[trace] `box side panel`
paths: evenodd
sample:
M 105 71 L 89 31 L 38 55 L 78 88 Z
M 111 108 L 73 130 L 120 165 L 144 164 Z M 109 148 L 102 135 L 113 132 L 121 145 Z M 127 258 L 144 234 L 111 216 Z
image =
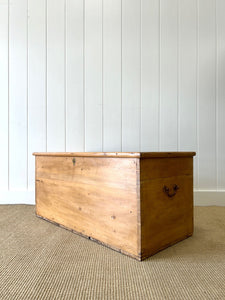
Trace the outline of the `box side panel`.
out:
M 137 238 L 138 234 L 137 229 L 137 211 L 136 158 L 114 158 L 68 157 L 40 157 L 38 158 L 36 183 L 37 189 L 36 201 L 37 209 L 37 215 L 49 220 L 60 224 L 83 235 L 90 237 L 119 250 L 123 252 L 129 253 L 134 256 L 138 256 Z
M 149 158 L 141 159 L 141 181 L 148 180 L 156 178 L 170 177 L 173 176 L 192 175 L 193 173 L 193 168 L 192 157 L 179 157 L 175 158 Z
M 176 165 L 180 171 L 180 174 L 175 171 L 174 166 L 174 161 L 169 162 L 165 162 L 166 171 L 156 171 L 160 175 L 168 173 L 168 177 L 164 176 L 155 178 L 152 178 L 152 169 L 147 170 L 150 164 L 147 160 L 142 160 L 141 163 L 141 236 L 142 258 L 145 258 L 156 253 L 161 250 L 193 234 L 193 174 L 192 176 L 193 166 L 192 158 L 187 158 L 187 160 L 179 159 Z M 163 161 L 159 163 L 159 167 L 163 168 Z M 144 175 L 142 178 L 142 170 L 145 169 Z M 149 179 L 147 179 L 147 175 L 149 172 Z M 188 165 L 188 173 L 186 171 Z

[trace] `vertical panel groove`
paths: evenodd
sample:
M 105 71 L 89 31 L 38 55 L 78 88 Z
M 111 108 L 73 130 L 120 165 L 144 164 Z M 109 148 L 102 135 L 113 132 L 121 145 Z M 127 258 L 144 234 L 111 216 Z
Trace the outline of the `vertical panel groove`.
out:
M 140 45 L 141 45 L 140 50 L 140 92 L 141 104 L 140 111 L 141 109 L 140 120 L 140 147 L 141 151 L 157 151 L 159 146 L 158 142 L 159 130 L 159 4 L 158 0 L 142 0 L 141 4 Z
M 140 107 L 139 124 L 139 151 L 142 151 L 141 144 L 142 146 L 142 140 L 141 136 L 142 130 L 142 0 L 140 0 Z
M 159 67 L 158 77 L 159 83 L 159 87 L 158 108 L 158 151 L 160 151 L 161 147 L 161 0 L 159 0 L 159 26 L 159 55 L 158 60 L 159 58 L 159 64 L 158 69 Z
M 10 162 L 9 158 L 10 152 L 10 80 L 9 82 L 10 76 L 9 74 L 10 64 L 9 54 L 10 44 L 9 34 L 10 30 L 10 0 L 8 0 L 8 192 L 10 189 Z
M 178 39 L 179 50 L 178 57 L 179 55 L 178 66 L 178 89 L 179 103 L 178 101 L 179 108 L 178 121 L 179 139 L 178 141 L 179 151 L 196 151 L 197 141 L 196 143 L 197 131 L 196 125 L 197 115 L 196 116 L 197 108 L 197 90 L 196 83 L 197 71 L 196 67 L 197 57 L 197 17 L 196 0 L 183 0 L 179 2 L 179 23 L 178 28 L 179 32 Z
M 86 98 L 86 151 L 102 151 L 102 0 L 86 0 L 86 13 L 85 48 L 85 64 Z
M 163 0 L 161 3 L 161 121 L 161 147 L 163 151 L 173 151 L 177 150 L 177 30 L 177 15 L 178 13 L 177 0 L 170 0 L 172 1 Z
M 123 2 L 123 24 L 122 28 L 123 32 L 123 93 L 123 113 L 122 117 L 123 123 L 123 151 L 137 151 L 139 148 L 139 143 L 140 139 L 139 135 L 140 131 L 139 127 L 140 123 L 140 54 L 140 1 L 136 0 L 127 0 Z
M 48 77 L 47 79 L 48 65 L 47 63 L 48 57 L 47 51 L 48 47 L 48 12 L 48 0 L 46 0 L 45 3 L 45 85 L 46 89 L 45 93 L 46 101 L 46 117 L 45 115 L 46 121 L 46 153 L 48 150 L 48 95 Z
M 215 138 L 216 122 L 215 118 L 216 110 L 216 105 L 215 92 L 216 88 L 215 83 L 215 77 L 216 67 L 215 63 L 216 53 L 215 43 L 216 45 L 215 26 L 215 0 L 200 0 L 199 3 L 199 69 L 199 77 L 199 149 L 200 153 L 199 158 L 199 175 L 200 179 L 199 184 L 199 188 L 210 189 L 216 187 L 216 136 Z
M 65 38 L 65 27 L 64 29 L 65 21 L 65 17 L 64 8 L 65 10 L 64 0 L 48 0 L 48 42 L 47 53 L 48 57 L 47 61 L 48 67 L 47 73 L 48 81 L 48 95 L 47 93 L 48 101 L 48 145 L 49 151 L 65 151 L 65 111 L 64 113 L 65 105 L 65 72 L 64 74 L 65 68 L 65 44 L 64 46 Z
M 65 39 L 65 73 L 65 123 L 65 137 L 66 151 L 71 152 L 75 152 L 84 151 L 84 80 L 83 76 L 84 70 L 84 34 L 83 30 L 84 16 L 84 7 L 83 0 L 79 0 L 75 1 L 71 0 L 66 0 L 65 7 L 65 33 L 64 31 Z
M 121 153 L 123 150 L 123 125 L 122 121 L 123 111 L 123 95 L 122 97 L 123 91 L 123 0 L 121 0 Z
M 197 14 L 196 13 L 197 19 L 197 33 L 196 37 L 197 41 L 196 56 L 197 54 L 196 69 L 196 75 L 197 73 L 196 80 L 197 80 L 196 85 L 196 117 L 197 139 L 197 155 L 199 155 L 199 0 L 197 0 L 196 4 Z M 198 156 L 196 161 L 197 163 L 197 178 L 196 183 L 197 187 L 194 188 L 200 189 L 199 188 L 199 156 Z
M 217 125 L 217 170 L 218 190 L 220 191 L 225 189 L 225 136 L 224 132 L 225 124 L 225 84 L 224 86 L 225 78 L 225 61 L 224 57 L 225 49 L 225 21 L 224 17 L 225 5 L 225 0 L 217 0 L 216 5 L 217 3 L 217 14 L 216 12 L 217 20 L 217 63 L 216 61 L 217 67 Z
M 67 62 L 66 64 L 67 58 L 66 46 L 67 40 L 67 25 L 66 27 L 67 21 L 67 13 L 66 15 L 67 9 L 67 2 L 68 1 L 64 0 L 64 125 L 65 145 L 65 153 L 67 150 L 67 113 L 66 115 L 67 109 Z
M 104 3 L 102 11 L 103 11 L 103 16 L 102 20 L 103 28 L 102 39 L 103 43 L 102 52 L 102 89 L 103 107 L 102 111 L 103 135 L 103 151 L 120 151 L 121 147 L 121 0 L 109 0 Z
M 216 158 L 216 188 L 218 191 L 218 49 L 217 45 L 218 41 L 218 33 L 217 14 L 217 0 L 215 0 L 215 107 L 215 117 L 216 123 L 215 130 L 216 146 L 215 144 L 216 150 L 216 154 L 215 152 Z
M 28 104 L 29 106 L 28 96 L 29 88 L 28 83 L 29 73 L 28 75 L 29 70 L 28 61 L 28 41 L 28 25 L 29 11 L 29 7 L 28 0 L 27 1 L 27 6 L 26 23 L 26 52 L 27 56 L 26 60 L 27 64 L 27 74 L 26 82 L 27 80 L 26 103 L 27 101 L 26 106 L 27 112 L 26 110 L 27 117 L 26 132 L 27 138 L 26 145 L 27 149 L 27 153 L 26 166 L 27 170 L 26 187 L 28 191 L 29 181 L 28 183 L 29 165 L 29 161 L 28 163 L 29 157 L 29 151 L 28 153 L 29 145 L 29 127 L 29 109 Z
M 9 71 L 10 105 L 9 107 L 10 121 L 9 125 L 10 129 L 10 142 L 9 157 L 10 165 L 9 163 L 10 173 L 10 188 L 15 189 L 19 188 L 27 189 L 27 160 L 28 156 L 27 151 L 27 0 L 19 0 L 10 4 L 10 28 L 9 37 L 10 41 L 9 60 L 10 58 Z
M 180 35 L 180 9 L 179 0 L 177 0 L 177 151 L 181 150 L 180 149 L 180 102 L 179 104 L 180 98 L 180 77 L 179 79 L 180 73 Z
M 104 117 L 103 112 L 104 107 L 103 90 L 103 0 L 101 0 L 101 143 L 101 151 L 103 151 L 104 145 Z
M 102 151 L 104 151 L 104 112 L 103 114 L 104 110 L 104 45 L 103 41 L 104 31 L 103 24 L 104 12 L 104 1 L 102 0 L 102 21 L 101 19 L 102 25 Z
M 86 4 L 86 0 L 83 0 L 83 120 L 84 132 L 83 147 L 83 151 L 86 152 L 86 90 L 85 73 L 86 75 L 85 68 L 86 64 L 85 63 L 85 50 L 86 42 L 85 44 L 86 32 L 85 19 L 86 13 L 85 15 Z
M 28 58 L 27 62 L 28 68 L 27 70 L 28 74 L 27 86 L 28 85 L 27 93 L 28 97 L 28 113 L 27 117 L 28 121 L 27 123 L 28 135 L 28 146 L 27 150 L 28 154 L 28 190 L 33 189 L 35 180 L 35 160 L 31 152 L 46 151 L 46 55 L 46 31 L 45 33 L 46 25 L 46 0 L 29 0 L 28 5 L 28 32 L 27 41 L 28 49 L 27 47 Z

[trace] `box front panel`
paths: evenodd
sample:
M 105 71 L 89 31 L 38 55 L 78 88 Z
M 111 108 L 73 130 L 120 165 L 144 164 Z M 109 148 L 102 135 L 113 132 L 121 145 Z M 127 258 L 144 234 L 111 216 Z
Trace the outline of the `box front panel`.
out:
M 178 159 L 176 164 L 179 168 L 178 170 L 174 169 L 173 160 L 170 165 L 169 161 L 165 161 L 165 166 L 163 161 L 160 161 L 160 167 L 165 167 L 165 170 L 157 170 L 157 173 L 161 175 L 159 178 L 152 178 L 152 169 L 146 170 L 145 177 L 141 177 L 141 238 L 142 258 L 147 257 L 170 245 L 191 235 L 193 231 L 193 189 L 192 158 L 188 158 L 182 166 L 183 159 Z M 180 169 L 181 176 L 177 175 Z M 146 175 L 149 171 L 149 180 Z M 147 163 L 148 166 L 151 163 Z
M 37 215 L 76 231 L 86 236 L 96 239 L 109 246 L 136 256 L 138 255 L 137 235 L 138 231 L 137 224 L 137 189 L 136 166 L 139 159 L 121 158 L 62 157 L 49 157 L 37 156 L 36 173 L 36 209 Z

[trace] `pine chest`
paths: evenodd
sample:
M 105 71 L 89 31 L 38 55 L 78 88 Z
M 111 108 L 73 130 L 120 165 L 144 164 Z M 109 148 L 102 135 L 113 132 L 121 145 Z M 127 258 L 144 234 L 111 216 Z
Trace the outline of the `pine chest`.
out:
M 36 157 L 36 212 L 37 216 L 50 221 L 88 238 L 99 242 L 113 249 L 137 259 L 142 260 L 175 243 L 192 235 L 193 231 L 193 160 L 194 152 L 169 152 L 107 153 L 92 152 L 94 153 L 33 153 Z

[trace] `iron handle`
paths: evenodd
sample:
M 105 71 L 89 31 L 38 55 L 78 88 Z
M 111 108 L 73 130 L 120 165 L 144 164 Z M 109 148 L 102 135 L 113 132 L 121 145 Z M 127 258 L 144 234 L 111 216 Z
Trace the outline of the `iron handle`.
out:
M 165 185 L 164 184 L 163 191 L 168 197 L 170 197 L 170 198 L 175 196 L 177 192 L 177 191 L 179 188 L 180 187 L 176 184 L 173 185 L 173 189 L 174 190 L 170 191 L 170 188 L 169 188 Z

